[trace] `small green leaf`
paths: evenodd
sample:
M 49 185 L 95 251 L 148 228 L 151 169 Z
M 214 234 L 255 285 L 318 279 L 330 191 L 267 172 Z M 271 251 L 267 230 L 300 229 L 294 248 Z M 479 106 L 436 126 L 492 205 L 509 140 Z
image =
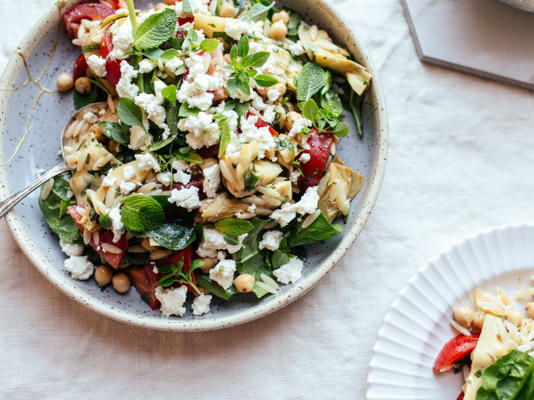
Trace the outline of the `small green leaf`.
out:
M 200 44 L 200 48 L 205 51 L 208 52 L 212 52 L 218 48 L 221 42 L 215 39 L 204 39 Z
M 312 99 L 310 98 L 303 104 L 301 108 L 303 117 L 313 122 L 316 118 L 319 110 L 317 103 Z
M 305 65 L 299 73 L 296 81 L 297 93 L 297 101 L 306 101 L 323 88 L 328 83 L 328 77 L 326 72 L 319 65 L 310 62 Z
M 228 218 L 215 222 L 215 228 L 221 233 L 232 237 L 236 237 L 249 232 L 253 230 L 254 228 L 253 224 L 246 220 L 239 219 L 235 218 Z
M 243 18 L 243 20 L 254 22 L 262 21 L 266 19 L 268 15 L 269 11 L 274 5 L 274 3 L 272 3 L 268 6 L 259 3 L 255 3 L 248 12 Z
M 240 65 L 246 68 L 249 67 L 258 68 L 264 65 L 267 61 L 271 53 L 267 52 L 258 52 L 241 58 Z
M 189 270 L 189 273 L 204 266 L 204 262 L 203 261 L 199 259 L 194 259 Z
M 268 75 L 260 74 L 255 76 L 254 76 L 253 80 L 254 79 L 258 85 L 264 87 L 268 87 L 272 86 L 278 82 L 278 80 L 274 77 Z
M 127 137 L 128 130 L 124 131 L 120 124 L 114 122 L 102 121 L 98 123 L 103 134 L 107 137 L 121 144 L 129 144 L 129 137 Z
M 259 177 L 251 172 L 250 170 L 246 170 L 244 174 L 245 188 L 250 191 L 254 190 L 259 180 Z
M 108 214 L 106 214 L 99 217 L 99 222 L 105 230 L 106 229 L 111 229 L 112 225 L 112 222 Z
M 199 109 L 194 107 L 189 107 L 188 103 L 183 103 L 180 107 L 178 114 L 178 116 L 183 118 L 191 116 L 197 116 L 200 110 Z
M 134 103 L 131 99 L 123 97 L 122 96 L 119 100 L 117 109 L 119 118 L 123 124 L 130 126 L 143 126 L 142 121 L 142 112 L 141 108 Z
M 82 46 L 82 51 L 83 53 L 87 53 L 99 50 L 100 49 L 100 45 L 98 44 L 93 44 L 95 45 L 90 45 Z
M 156 48 L 152 48 L 154 49 L 147 49 L 142 52 L 142 55 L 152 60 L 159 60 L 164 52 L 162 49 Z
M 150 15 L 138 28 L 135 32 L 134 37 L 134 47 L 142 50 L 144 49 L 155 48 L 167 41 L 173 34 L 175 30 L 177 22 L 177 18 L 175 10 L 170 8 L 165 8 L 162 12 Z
M 203 288 L 208 290 L 209 292 L 215 296 L 225 300 L 230 301 L 233 296 L 236 292 L 234 285 L 225 290 L 216 282 L 212 281 L 208 276 L 200 273 L 197 277 L 197 285 Z
M 338 137 L 344 137 L 348 134 L 350 129 L 347 123 L 345 122 L 339 122 L 331 133 Z
M 180 57 L 180 55 L 181 55 L 179 51 L 173 48 L 165 50 L 161 53 L 160 58 L 164 60 L 169 60 L 176 57 Z
M 295 12 L 291 12 L 288 25 L 288 31 L 287 36 L 291 39 L 298 39 L 298 28 L 302 20 L 302 19 L 299 14 Z
M 292 247 L 304 245 L 323 241 L 340 233 L 343 231 L 343 227 L 338 224 L 331 224 L 322 213 L 321 213 L 310 226 L 306 228 L 302 228 L 302 223 L 298 224 L 295 230 L 294 229 L 288 239 L 288 244 Z
M 196 3 L 196 0 L 183 0 L 182 3 L 182 8 L 184 12 L 184 13 L 191 14 L 195 11 L 198 7 Z
M 162 89 L 161 93 L 164 99 L 171 103 L 175 103 L 177 99 L 176 96 L 176 86 L 174 85 L 170 85 Z
M 227 82 L 227 87 L 230 93 L 232 93 L 236 92 L 239 88 L 238 82 L 236 78 L 230 78 Z
M 187 227 L 176 224 L 166 223 L 156 228 L 149 232 L 149 236 L 162 246 L 168 249 L 177 251 L 182 250 L 189 246 L 196 238 L 193 227 Z
M 180 159 L 181 159 L 190 163 L 201 164 L 203 163 L 203 158 L 198 154 L 188 147 L 181 147 L 178 152 L 174 153 L 174 157 Z
M 99 90 L 97 86 L 93 85 L 89 94 L 85 95 L 80 94 L 77 90 L 73 90 L 73 99 L 74 107 L 77 111 L 78 110 L 90 104 L 95 103 L 98 97 L 98 94 Z
M 234 44 L 231 48 L 230 53 L 230 57 L 233 62 L 237 61 L 239 55 L 239 51 L 237 46 L 235 45 Z
M 133 232 L 143 232 L 152 230 L 163 224 L 165 221 L 165 216 L 163 208 L 158 201 L 148 196 L 137 194 L 133 194 L 121 200 L 123 206 L 121 211 L 123 223 L 127 229 Z
M 219 121 L 220 134 L 219 147 L 218 155 L 220 159 L 223 155 L 224 155 L 231 138 L 231 132 L 229 126 L 228 121 L 225 117 Z
M 240 39 L 238 43 L 238 54 L 240 57 L 244 57 L 248 55 L 249 51 L 249 39 L 247 35 L 243 35 Z

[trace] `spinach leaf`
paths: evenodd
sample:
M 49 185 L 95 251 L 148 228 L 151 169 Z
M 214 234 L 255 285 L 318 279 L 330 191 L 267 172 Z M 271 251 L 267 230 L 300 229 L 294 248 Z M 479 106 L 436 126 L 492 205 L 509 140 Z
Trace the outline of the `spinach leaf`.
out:
M 322 212 L 308 228 L 302 228 L 302 223 L 298 223 L 295 229 L 291 233 L 288 239 L 288 245 L 292 247 L 304 245 L 323 241 L 340 233 L 343 231 L 343 227 L 338 224 L 330 224 Z
M 107 137 L 121 144 L 129 144 L 129 130 L 123 126 L 114 122 L 102 121 L 98 123 L 103 134 Z
M 508 354 L 500 358 L 494 363 L 482 371 L 482 378 L 481 385 L 477 393 L 476 400 L 503 400 L 526 399 L 518 396 L 527 381 L 534 370 L 534 359 L 525 353 L 514 350 Z
M 140 107 L 135 104 L 133 100 L 128 98 L 122 97 L 119 100 L 117 109 L 119 118 L 123 124 L 130 126 L 143 126 L 142 121 L 142 111 Z
M 310 62 L 305 64 L 297 77 L 296 83 L 297 89 L 297 101 L 306 101 L 322 89 L 328 82 L 328 76 L 325 70 L 315 63 Z
M 249 221 L 235 218 L 226 218 L 215 223 L 215 228 L 221 233 L 228 236 L 235 237 L 248 233 L 254 229 L 254 225 Z
M 237 258 L 240 263 L 244 263 L 259 253 L 259 244 L 258 237 L 260 233 L 268 222 L 267 220 L 263 220 L 259 218 L 255 218 L 249 221 L 253 225 L 253 229 L 248 233 L 246 238 L 242 241 L 242 247 L 238 254 L 238 258 Z
M 183 117 L 184 118 L 190 116 L 197 116 L 200 110 L 194 107 L 188 107 L 190 106 L 186 103 L 182 103 L 180 107 L 178 114 L 179 117 Z
M 188 227 L 176 224 L 166 223 L 156 228 L 149 232 L 149 236 L 165 248 L 172 250 L 182 250 L 191 244 L 196 238 L 194 227 Z
M 51 191 L 47 198 L 43 200 L 40 196 L 38 203 L 46 221 L 52 231 L 59 236 L 60 239 L 68 243 L 73 243 L 82 244 L 82 239 L 79 229 L 70 215 L 66 214 L 64 209 L 66 205 L 70 203 L 70 200 L 67 196 L 69 189 L 70 174 L 64 174 L 56 177 Z
M 166 8 L 161 12 L 150 16 L 136 29 L 134 36 L 134 47 L 141 50 L 151 48 L 155 48 L 167 41 L 173 35 L 177 21 L 176 13 L 174 9 Z
M 273 269 L 277 269 L 288 262 L 289 262 L 290 258 L 288 254 L 278 249 L 272 254 L 271 263 Z
M 224 290 L 219 284 L 211 280 L 207 275 L 201 274 L 197 274 L 196 278 L 197 280 L 197 286 L 199 286 L 210 291 L 210 293 L 217 297 L 218 297 L 227 301 L 231 300 L 231 299 L 236 292 L 235 288 L 232 284 L 228 289 Z
M 133 194 L 121 200 L 123 206 L 121 211 L 123 223 L 127 229 L 133 232 L 143 232 L 152 230 L 165 223 L 165 214 L 163 208 L 158 201 L 151 197 L 138 194 Z
M 517 399 L 534 399 L 534 371 L 531 371 L 531 372 L 520 393 L 518 394 Z
M 119 270 L 120 269 L 126 268 L 133 265 L 145 265 L 149 263 L 150 261 L 150 254 L 149 252 L 139 253 L 134 253 L 126 252 L 119 266 Z

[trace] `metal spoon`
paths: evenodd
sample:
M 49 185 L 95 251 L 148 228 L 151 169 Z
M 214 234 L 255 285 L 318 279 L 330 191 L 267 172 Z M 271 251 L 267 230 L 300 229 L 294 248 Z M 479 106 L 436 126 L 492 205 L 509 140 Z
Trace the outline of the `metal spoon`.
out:
M 70 170 L 65 161 L 66 156 L 65 153 L 65 146 L 72 142 L 72 138 L 67 138 L 65 134 L 72 122 L 89 111 L 93 111 L 101 109 L 108 104 L 104 102 L 99 102 L 83 107 L 74 114 L 66 125 L 61 136 L 61 153 L 63 158 L 62 162 L 46 172 L 24 188 L 6 199 L 0 202 L 0 219 L 6 214 L 20 201 L 40 186 L 56 176 L 61 174 Z

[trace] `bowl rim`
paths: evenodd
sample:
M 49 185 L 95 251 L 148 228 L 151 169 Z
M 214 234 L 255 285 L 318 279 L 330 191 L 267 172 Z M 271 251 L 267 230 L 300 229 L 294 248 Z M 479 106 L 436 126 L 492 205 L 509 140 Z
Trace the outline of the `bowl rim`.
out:
M 336 20 L 360 54 L 360 59 L 374 77 L 371 87 L 372 102 L 376 112 L 376 128 L 375 165 L 369 177 L 369 183 L 363 199 L 363 203 L 356 218 L 348 228 L 345 235 L 334 250 L 318 268 L 283 293 L 272 297 L 270 301 L 240 311 L 234 315 L 221 317 L 192 319 L 186 320 L 175 318 L 171 319 L 162 317 L 148 316 L 119 309 L 89 294 L 79 287 L 73 284 L 71 279 L 53 266 L 33 243 L 31 235 L 26 231 L 14 208 L 5 218 L 14 238 L 25 255 L 42 275 L 53 285 L 73 300 L 104 316 L 129 325 L 165 331 L 195 332 L 215 330 L 243 324 L 275 312 L 306 294 L 334 267 L 350 248 L 361 232 L 376 202 L 384 176 L 388 150 L 388 124 L 386 106 L 376 69 L 363 43 L 353 29 L 349 29 L 340 14 L 334 10 L 328 2 L 319 0 L 319 6 Z M 58 8 L 54 5 L 31 27 L 17 47 L 23 54 L 30 54 L 40 32 L 45 32 L 58 26 Z M 15 51 L 10 57 L 0 79 L 3 84 L 11 82 L 22 66 L 20 58 Z M 0 167 L 0 197 L 5 198 L 9 195 L 6 180 L 6 167 Z M 9 91 L 0 91 L 0 115 L 5 115 L 10 93 Z M 4 119 L 0 119 L 0 132 L 4 132 Z

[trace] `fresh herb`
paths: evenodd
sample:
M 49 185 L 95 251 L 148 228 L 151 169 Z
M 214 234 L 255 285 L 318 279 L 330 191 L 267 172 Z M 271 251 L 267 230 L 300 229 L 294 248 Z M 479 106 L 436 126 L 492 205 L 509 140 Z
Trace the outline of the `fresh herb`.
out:
M 180 107 L 178 114 L 178 116 L 183 118 L 191 116 L 197 116 L 200 110 L 199 109 L 194 107 L 190 107 L 187 103 L 183 103 Z
M 133 232 L 143 232 L 155 229 L 165 223 L 165 216 L 163 208 L 158 201 L 148 196 L 137 194 L 133 194 L 121 200 L 123 206 L 121 211 L 123 223 L 127 229 Z
M 194 227 L 188 227 L 177 224 L 166 223 L 149 232 L 149 236 L 162 246 L 170 250 L 183 250 L 195 241 L 196 237 Z
M 281 250 L 277 249 L 272 255 L 271 260 L 271 264 L 273 269 L 277 269 L 289 262 L 290 258 L 290 256 L 286 253 Z
M 225 111 L 230 110 L 232 110 L 236 112 L 240 118 L 245 117 L 248 113 L 250 106 L 250 102 L 246 102 L 242 103 L 236 100 L 230 100 L 225 103 Z
M 237 237 L 244 234 L 248 233 L 254 229 L 254 225 L 249 221 L 235 218 L 228 218 L 216 222 L 215 227 L 219 232 L 225 235 L 232 237 Z
M 218 122 L 220 134 L 219 144 L 218 157 L 221 158 L 225 153 L 227 147 L 230 142 L 231 138 L 231 130 L 230 130 L 228 118 L 220 114 L 215 116 L 215 120 Z
M 291 233 L 288 239 L 288 245 L 292 247 L 304 245 L 323 241 L 340 233 L 343 231 L 343 227 L 338 224 L 330 224 L 322 212 L 308 228 L 302 228 L 302 223 L 298 223 L 295 229 Z
M 184 13 L 188 14 L 192 14 L 198 7 L 196 3 L 196 0 L 183 0 L 182 3 L 182 8 Z
M 349 126 L 344 122 L 339 120 L 340 113 L 331 106 L 326 104 L 325 107 L 320 109 L 314 99 L 310 98 L 304 103 L 300 103 L 300 107 L 304 118 L 309 119 L 320 132 L 331 133 L 339 137 L 343 137 L 347 135 L 349 131 Z
M 131 126 L 141 126 L 144 128 L 142 121 L 142 112 L 141 108 L 134 103 L 131 99 L 122 96 L 119 100 L 117 109 L 119 118 L 124 125 Z
M 137 28 L 136 15 L 135 7 L 134 4 L 133 0 L 126 0 L 129 14 L 130 20 L 132 27 L 132 32 L 135 33 Z
M 196 275 L 197 281 L 198 286 L 208 290 L 212 294 L 218 297 L 227 301 L 230 301 L 233 296 L 236 292 L 235 288 L 232 284 L 228 289 L 224 290 L 218 283 L 211 280 L 208 276 L 203 274 Z
M 244 15 L 242 19 L 246 21 L 256 22 L 266 20 L 269 12 L 274 5 L 274 3 L 270 3 L 268 6 L 258 3 L 252 6 L 248 12 Z
M 103 134 L 107 137 L 121 144 L 129 144 L 129 131 L 126 126 L 126 129 L 118 123 L 105 121 L 99 122 L 99 126 Z
M 43 200 L 40 195 L 38 202 L 40 209 L 43 214 L 46 221 L 52 231 L 59 236 L 60 239 L 68 243 L 82 243 L 82 239 L 78 228 L 71 216 L 65 213 L 65 204 L 70 203 L 69 193 L 70 189 L 69 183 L 70 179 L 70 174 L 64 174 L 54 178 L 54 183 L 52 189 L 46 199 Z
M 88 45 L 82 46 L 82 51 L 83 53 L 87 53 L 99 50 L 100 49 L 100 45 L 99 44 L 96 44 L 92 45 Z
M 249 233 L 248 231 L 247 237 L 243 240 L 241 249 L 238 254 L 237 258 L 240 263 L 244 263 L 259 253 L 259 244 L 258 237 L 260 233 L 264 228 L 268 221 L 256 217 L 249 222 L 255 227 Z
M 328 76 L 325 70 L 315 63 L 309 62 L 302 68 L 297 77 L 296 84 L 297 100 L 300 102 L 305 102 L 318 92 L 328 84 Z
M 298 40 L 298 28 L 302 20 L 302 19 L 299 14 L 295 12 L 291 12 L 288 24 L 288 30 L 287 37 L 290 39 L 294 40 Z
M 178 150 L 178 151 L 173 153 L 174 158 L 177 158 L 186 161 L 190 163 L 200 164 L 204 163 L 202 158 L 199 154 L 195 152 L 189 147 L 183 147 Z
M 106 214 L 99 217 L 99 222 L 101 226 L 105 229 L 111 229 L 112 227 L 112 222 L 108 214 Z
M 92 85 L 90 94 L 83 95 L 76 90 L 73 91 L 73 97 L 74 109 L 78 110 L 88 105 L 96 102 L 99 95 L 99 87 Z
M 246 190 L 251 191 L 255 189 L 257 184 L 259 180 L 259 177 L 249 170 L 246 170 L 244 174 L 244 178 L 245 186 Z
M 170 85 L 161 90 L 161 94 L 165 100 L 166 100 L 171 103 L 175 103 L 177 99 L 176 96 L 176 86 L 174 85 Z
M 165 8 L 162 12 L 150 15 L 134 32 L 134 47 L 140 50 L 156 48 L 170 39 L 176 29 L 177 18 L 175 10 L 170 8 Z
M 169 287 L 175 284 L 187 285 L 193 289 L 197 294 L 201 294 L 201 293 L 194 281 L 193 272 L 205 264 L 199 259 L 193 261 L 188 271 L 184 270 L 184 257 L 176 264 L 170 264 L 158 267 L 160 273 L 165 275 L 159 279 L 158 286 L 163 287 Z
M 205 51 L 208 52 L 212 52 L 218 48 L 220 44 L 220 42 L 218 40 L 214 39 L 204 39 L 200 44 L 200 49 Z
M 272 86 L 278 82 L 278 80 L 274 77 L 273 77 L 269 75 L 259 74 L 254 76 L 254 79 L 258 85 L 264 87 L 268 87 Z

